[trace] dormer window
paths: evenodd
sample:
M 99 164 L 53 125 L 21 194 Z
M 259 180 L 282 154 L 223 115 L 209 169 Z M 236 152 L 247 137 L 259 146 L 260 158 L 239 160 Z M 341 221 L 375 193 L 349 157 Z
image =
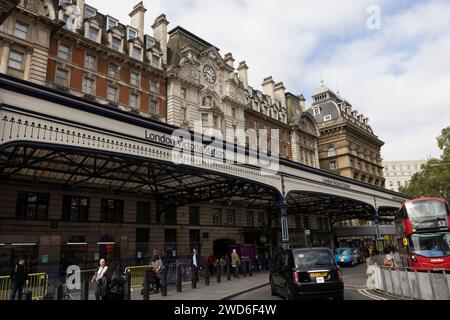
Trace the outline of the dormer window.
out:
M 130 27 L 127 27 L 127 40 L 131 40 L 135 38 L 137 38 L 138 34 L 137 30 L 134 29 Z
M 321 114 L 321 111 L 319 107 L 317 107 L 313 109 L 313 112 L 314 116 L 317 116 Z
M 142 53 L 142 49 L 138 47 L 134 46 L 133 45 L 132 56 L 133 58 L 139 60 L 141 60 Z
M 14 34 L 17 37 L 23 39 L 27 39 L 27 37 L 29 26 L 26 24 L 19 21 L 16 21 L 15 25 Z
M 159 67 L 160 59 L 158 55 L 153 54 L 152 57 L 152 64 L 157 67 Z
M 99 31 L 96 27 L 91 26 L 89 27 L 88 38 L 91 40 L 97 42 Z
M 332 116 L 330 115 L 328 115 L 324 117 L 324 122 L 331 121 L 332 120 Z
M 118 26 L 119 24 L 118 20 L 115 19 L 108 16 L 107 19 L 107 28 L 108 30 Z
M 93 17 L 96 16 L 97 12 L 97 10 L 93 8 L 86 5 L 85 8 L 85 16 L 84 14 L 85 19 L 88 19 Z
M 111 46 L 112 50 L 121 52 L 121 39 L 117 37 L 113 36 L 111 42 Z

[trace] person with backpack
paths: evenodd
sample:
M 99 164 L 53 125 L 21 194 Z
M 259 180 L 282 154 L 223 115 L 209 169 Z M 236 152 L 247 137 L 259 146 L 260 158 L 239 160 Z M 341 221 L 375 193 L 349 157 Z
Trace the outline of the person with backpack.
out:
M 18 296 L 18 300 L 22 300 L 23 290 L 28 278 L 28 273 L 25 264 L 25 260 L 24 258 L 20 258 L 17 264 L 12 268 L 10 273 L 11 285 L 11 294 L 10 299 L 15 301 L 16 295 Z
M 109 281 L 107 293 L 108 300 L 112 300 L 117 301 L 124 300 L 125 292 L 125 288 L 126 280 L 121 264 L 118 264 L 111 275 L 109 277 Z

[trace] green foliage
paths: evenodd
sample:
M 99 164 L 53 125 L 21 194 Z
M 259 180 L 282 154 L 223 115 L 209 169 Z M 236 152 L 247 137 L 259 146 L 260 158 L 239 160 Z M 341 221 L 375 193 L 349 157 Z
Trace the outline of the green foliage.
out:
M 436 197 L 445 198 L 450 202 L 450 126 L 442 130 L 442 134 L 437 139 L 439 148 L 443 151 L 443 153 L 440 159 L 430 159 L 426 164 L 422 166 L 422 171 L 413 176 L 409 184 L 405 187 L 401 187 L 399 191 L 402 193 L 415 197 Z

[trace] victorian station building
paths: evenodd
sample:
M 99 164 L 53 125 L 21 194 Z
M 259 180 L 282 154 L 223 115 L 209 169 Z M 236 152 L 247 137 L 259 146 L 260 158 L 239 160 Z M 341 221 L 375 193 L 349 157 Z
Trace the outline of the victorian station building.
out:
M 218 48 L 180 26 L 168 31 L 169 22 L 163 13 L 153 22 L 151 34 L 147 34 L 144 26 L 146 9 L 141 2 L 132 8 L 129 21 L 121 21 L 79 0 L 65 1 L 1 1 L 0 24 L 0 73 L 6 82 L 14 82 L 30 91 L 33 97 L 48 96 L 54 103 L 75 104 L 80 113 L 65 112 L 63 108 L 52 113 L 59 121 L 85 127 L 97 116 L 101 118 L 91 125 L 109 127 L 113 136 L 126 135 L 136 124 L 151 131 L 155 128 L 196 130 L 196 123 L 201 123 L 202 133 L 217 132 L 224 137 L 233 133 L 235 148 L 253 148 L 262 139 L 267 139 L 268 153 L 272 152 L 272 130 L 278 129 L 277 143 L 281 159 L 291 166 L 347 182 L 344 187 L 354 179 L 359 186 L 381 192 L 384 185 L 380 152 L 383 143 L 374 134 L 366 118 L 354 111 L 347 101 L 323 86 L 314 94 L 312 108 L 307 108 L 304 96 L 289 93 L 282 82 L 276 83 L 270 76 L 262 80 L 261 91 L 248 84 L 249 67 L 245 61 L 236 64 L 231 52 L 223 55 Z M 271 256 L 274 248 L 281 244 L 280 213 L 276 206 L 264 205 L 276 198 L 272 191 L 237 180 L 220 178 L 203 172 L 192 174 L 162 162 L 166 153 L 157 151 L 158 162 L 143 164 L 117 157 L 116 153 L 73 152 L 68 149 L 43 149 L 32 144 L 11 148 L 1 153 L 0 186 L 0 269 L 5 271 L 18 256 L 26 256 L 38 270 L 47 265 L 79 264 L 85 268 L 92 268 L 100 257 L 124 260 L 130 265 L 146 263 L 154 248 L 169 259 L 188 256 L 194 246 L 204 255 L 226 256 L 230 244 L 254 244 L 258 254 Z M 288 217 L 292 245 L 335 246 L 330 216 L 313 210 L 303 215 L 294 214 Z M 29 127 L 39 139 L 40 130 L 47 130 L 74 144 L 110 144 L 115 151 L 135 147 L 131 142 L 122 142 L 76 131 L 20 119 L 20 125 Z M 242 132 L 267 130 L 267 136 L 242 137 Z M 197 186 L 213 181 L 219 186 L 201 189 Z M 41 110 L 53 110 L 53 104 L 40 104 Z M 37 119 L 44 117 L 38 110 L 32 115 Z M 141 155 L 150 151 L 136 147 Z M 243 179 L 250 171 L 243 170 L 240 174 Z M 312 231 L 307 241 L 304 230 Z M 270 179 L 254 175 L 261 181 Z M 360 205 L 359 210 L 368 210 L 366 206 Z M 181 196 L 180 186 L 187 191 Z

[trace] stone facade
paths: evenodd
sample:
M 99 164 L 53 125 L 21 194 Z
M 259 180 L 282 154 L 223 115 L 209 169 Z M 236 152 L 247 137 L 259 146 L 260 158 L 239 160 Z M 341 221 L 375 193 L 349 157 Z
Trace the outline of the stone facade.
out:
M 168 123 L 174 125 L 193 130 L 196 121 L 201 121 L 203 132 L 218 133 L 225 138 L 227 134 L 242 135 L 245 129 L 244 116 L 244 111 L 247 103 L 243 86 L 235 73 L 234 60 L 230 53 L 222 57 L 217 48 L 181 27 L 178 27 L 169 32 L 168 51 L 168 67 L 167 71 L 168 83 Z
M 385 178 L 386 176 L 386 188 L 392 191 L 398 192 L 399 188 L 407 186 L 414 174 L 415 174 L 421 171 L 421 167 L 427 162 L 424 160 L 415 160 L 411 161 L 383 161 L 384 173 Z
M 352 109 L 352 105 L 344 99 L 323 85 L 313 94 L 313 103 L 311 108 L 306 111 L 313 116 L 318 124 L 320 134 L 319 143 L 319 156 L 321 168 L 344 176 L 353 179 L 381 187 L 385 187 L 385 180 L 383 176 L 383 171 L 381 155 L 381 147 L 385 144 L 374 133 L 369 124 L 369 119 L 358 113 L 358 111 Z

